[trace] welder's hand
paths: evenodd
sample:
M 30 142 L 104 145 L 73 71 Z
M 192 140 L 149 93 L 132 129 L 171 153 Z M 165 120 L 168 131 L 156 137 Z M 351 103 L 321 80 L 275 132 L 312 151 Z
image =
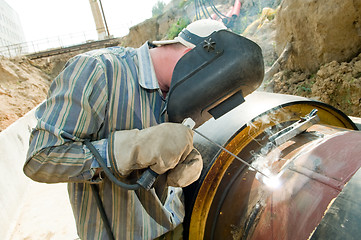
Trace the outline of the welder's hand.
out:
M 194 148 L 191 152 L 186 158 L 183 162 L 179 162 L 177 166 L 169 171 L 167 177 L 167 183 L 169 186 L 180 187 L 185 187 L 189 185 L 198 179 L 201 173 L 203 167 L 203 163 L 202 158 L 200 154 L 197 149 Z
M 159 174 L 162 174 L 170 169 L 173 169 L 179 162 L 183 162 L 192 150 L 193 148 L 193 134 L 192 130 L 182 124 L 172 123 L 163 123 L 158 125 L 141 130 L 136 129 L 119 131 L 114 132 L 111 137 L 109 143 L 109 149 L 110 159 L 112 159 L 116 166 L 115 171 L 118 171 L 121 175 L 125 176 L 136 169 L 141 169 L 149 167 L 155 172 Z

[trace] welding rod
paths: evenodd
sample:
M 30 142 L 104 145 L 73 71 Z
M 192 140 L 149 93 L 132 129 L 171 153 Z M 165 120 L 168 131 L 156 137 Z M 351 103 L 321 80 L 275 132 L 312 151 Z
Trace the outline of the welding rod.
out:
M 262 175 L 268 178 L 270 178 L 270 177 L 256 168 L 252 166 L 248 163 L 242 159 L 225 148 L 212 140 L 198 131 L 194 129 L 195 124 L 194 120 L 188 117 L 183 120 L 182 124 L 191 129 L 196 133 L 213 144 L 220 148 L 220 149 L 225 151 L 238 160 Z
M 235 158 L 262 175 L 270 179 L 271 178 L 264 173 L 252 166 L 248 163 L 237 156 L 222 146 L 213 141 L 201 133 L 196 130 L 193 129 L 195 125 L 195 123 L 191 118 L 187 118 L 183 120 L 182 124 L 189 128 L 193 131 L 221 149 L 225 151 Z M 132 189 L 130 190 L 134 190 L 139 188 L 137 187 L 142 187 L 147 190 L 150 190 L 158 176 L 158 174 L 149 168 L 141 175 L 141 177 L 137 180 L 137 184 L 131 185 Z M 133 186 L 136 185 L 135 189 Z
M 225 148 L 217 143 L 210 139 L 209 138 L 198 131 L 194 129 L 192 129 L 194 132 L 201 136 L 205 139 L 209 141 L 211 143 L 215 145 L 224 151 L 228 153 L 235 158 L 241 162 L 254 170 L 264 176 L 268 178 L 270 178 L 270 177 L 261 171 L 254 167 L 253 166 L 242 159 Z

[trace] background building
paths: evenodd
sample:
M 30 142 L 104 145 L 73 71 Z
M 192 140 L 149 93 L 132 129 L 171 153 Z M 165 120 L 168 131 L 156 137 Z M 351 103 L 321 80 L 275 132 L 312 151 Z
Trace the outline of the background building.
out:
M 21 44 L 25 42 L 25 38 L 23 30 L 21 24 L 19 16 L 4 0 L 0 0 L 0 54 L 6 56 L 17 55 L 22 52 L 26 51 L 25 47 L 23 47 L 27 45 Z

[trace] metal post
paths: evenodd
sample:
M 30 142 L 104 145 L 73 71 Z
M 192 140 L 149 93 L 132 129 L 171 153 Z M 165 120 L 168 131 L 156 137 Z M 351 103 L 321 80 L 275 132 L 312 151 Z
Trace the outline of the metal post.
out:
M 103 9 L 102 5 L 101 0 L 99 0 L 100 5 L 102 13 L 103 18 L 105 25 L 108 37 L 109 39 L 110 35 L 109 30 L 107 24 Z

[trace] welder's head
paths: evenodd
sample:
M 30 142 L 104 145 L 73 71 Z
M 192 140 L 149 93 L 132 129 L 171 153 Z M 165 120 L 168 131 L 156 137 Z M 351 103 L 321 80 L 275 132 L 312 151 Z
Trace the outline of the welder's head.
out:
M 174 40 L 157 41 L 152 43 L 159 46 L 166 44 L 179 43 L 192 49 L 183 56 L 177 63 L 174 69 L 170 86 L 166 101 L 166 107 L 169 121 L 174 122 L 181 122 L 186 118 L 191 117 L 196 123 L 196 128 L 212 117 L 217 119 L 243 102 L 244 102 L 244 97 L 258 88 L 262 82 L 264 74 L 264 68 L 262 52 L 261 48 L 254 42 L 230 31 L 220 22 L 213 20 L 207 19 L 205 20 L 199 20 L 187 26 Z
M 221 22 L 215 20 L 209 19 L 201 19 L 203 20 L 198 20 L 190 24 L 179 33 L 177 37 L 176 36 L 173 40 L 169 40 L 153 41 L 152 43 L 157 46 L 161 46 L 163 45 L 176 43 L 180 43 L 187 47 L 192 48 L 193 48 L 211 34 L 216 31 L 222 30 L 223 29 L 227 29 L 225 25 Z

